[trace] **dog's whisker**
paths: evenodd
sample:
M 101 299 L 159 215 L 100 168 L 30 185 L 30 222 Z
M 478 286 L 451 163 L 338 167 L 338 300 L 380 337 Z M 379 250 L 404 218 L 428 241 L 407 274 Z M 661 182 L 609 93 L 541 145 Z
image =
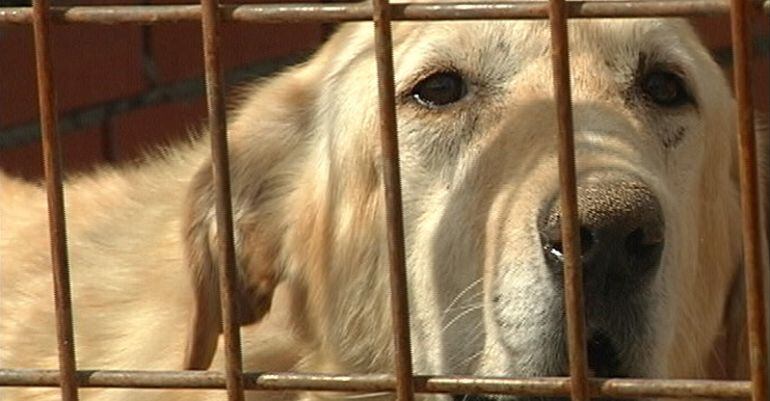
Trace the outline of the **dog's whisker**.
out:
M 441 332 L 442 334 L 448 330 L 451 326 L 464 317 L 468 316 L 472 312 L 483 309 L 483 304 L 478 304 L 468 308 L 457 315 L 453 318 L 442 328 Z
M 476 360 L 483 355 L 484 351 L 480 350 L 470 355 L 458 360 L 453 360 L 454 358 L 450 358 L 448 364 L 450 367 L 450 372 L 453 373 L 464 370 L 465 365 Z M 477 333 L 473 338 L 468 341 L 470 342 L 475 341 L 482 333 Z
M 474 303 L 469 303 L 457 306 L 446 312 L 442 315 L 442 318 L 446 318 L 450 316 L 452 314 L 447 312 L 458 311 L 463 312 L 473 308 L 483 307 L 485 303 L 481 302 L 472 302 Z
M 346 395 L 338 397 L 334 397 L 336 398 L 353 399 L 362 399 L 378 397 L 384 396 L 390 394 L 389 392 L 374 392 L 372 393 L 364 393 L 360 394 Z
M 443 312 L 442 315 L 446 315 L 461 298 L 469 291 L 480 283 L 482 282 L 483 277 L 474 281 L 470 284 L 464 289 L 456 295 L 450 303 Z M 474 297 L 484 294 L 481 292 L 477 292 L 471 297 L 476 298 Z
M 443 317 L 450 315 L 452 311 L 461 311 L 474 306 L 479 305 L 483 303 L 483 299 L 476 299 L 483 296 L 483 293 L 479 293 L 472 296 L 477 300 L 469 299 L 465 302 L 459 303 L 453 307 L 446 310 L 442 315 Z

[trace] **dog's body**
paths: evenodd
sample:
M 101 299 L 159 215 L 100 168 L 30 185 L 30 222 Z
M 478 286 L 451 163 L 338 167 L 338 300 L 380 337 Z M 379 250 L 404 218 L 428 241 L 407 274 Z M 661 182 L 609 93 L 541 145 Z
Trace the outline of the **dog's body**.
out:
M 84 177 L 72 180 L 67 187 L 68 229 L 77 354 L 80 369 L 113 368 L 127 369 L 178 370 L 182 368 L 190 316 L 193 312 L 190 272 L 180 256 L 184 254 L 181 238 L 182 216 L 178 212 L 183 209 L 185 188 L 189 185 L 190 173 L 208 150 L 202 145 L 200 149 L 186 148 L 189 152 L 183 152 L 189 159 L 178 158 L 155 164 L 156 168 L 144 168 L 101 171 L 97 177 Z M 2 266 L 0 279 L 4 301 L 0 313 L 2 324 L 2 367 L 53 368 L 58 366 L 52 284 L 47 240 L 47 214 L 43 189 L 2 176 Z M 301 351 L 288 330 L 277 330 L 278 326 L 285 327 L 285 313 L 279 313 L 258 325 L 243 328 L 244 366 L 258 370 L 290 370 L 298 362 Z M 142 399 L 193 399 L 221 399 L 222 393 L 182 391 L 178 394 L 161 392 L 145 391 Z M 137 393 L 119 390 L 105 390 L 117 399 L 137 397 Z M 28 399 L 12 389 L 1 389 L 2 399 Z M 58 389 L 29 391 L 58 399 Z M 77 219 L 74 210 L 89 210 L 89 219 Z M 141 226 L 149 230 L 135 238 L 132 231 Z M 83 390 L 83 395 L 100 394 L 95 390 Z M 223 366 L 220 354 L 215 366 Z M 158 180 L 161 171 L 167 173 L 162 180 Z M 99 231 L 107 229 L 110 236 L 105 236 Z M 148 253 L 150 244 L 155 244 L 155 250 Z
M 647 377 L 737 377 L 745 367 L 739 280 L 741 254 L 734 135 L 735 108 L 722 73 L 685 23 L 677 20 L 571 21 L 570 27 L 576 150 L 584 246 L 589 345 L 592 369 L 597 375 Z M 550 376 L 566 374 L 561 289 L 556 135 L 548 27 L 544 22 L 396 23 L 394 35 L 414 362 L 417 373 Z M 253 89 L 230 124 L 234 215 L 241 286 L 238 298 L 244 325 L 244 361 L 246 370 L 300 370 L 339 373 L 392 370 L 387 254 L 377 128 L 377 97 L 371 26 L 363 23 L 346 25 L 310 61 Z M 205 138 L 177 147 L 141 165 L 71 179 L 65 187 L 78 365 L 82 369 L 177 369 L 222 367 L 222 352 L 217 350 L 219 311 L 216 277 L 217 251 L 210 158 Z M 0 368 L 57 368 L 54 315 L 44 192 L 31 185 L 0 175 L 0 345 Z M 146 391 L 142 399 L 215 399 L 222 392 Z M 56 399 L 58 390 L 4 389 L 2 399 Z M 137 396 L 127 390 L 83 390 L 101 400 Z M 607 251 L 615 236 L 626 242 Z M 250 393 L 257 400 L 269 395 Z

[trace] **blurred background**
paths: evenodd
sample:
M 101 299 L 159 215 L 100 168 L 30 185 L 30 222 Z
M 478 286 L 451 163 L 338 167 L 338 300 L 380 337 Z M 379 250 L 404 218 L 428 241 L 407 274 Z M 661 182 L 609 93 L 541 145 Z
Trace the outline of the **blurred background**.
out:
M 76 24 L 52 26 L 53 62 L 65 167 L 69 173 L 85 171 L 103 163 L 119 163 L 139 158 L 146 150 L 185 136 L 204 123 L 206 114 L 203 74 L 202 38 L 199 23 L 190 22 L 148 26 Z M 7 172 L 33 180 L 42 177 L 42 156 L 39 131 L 32 29 L 30 25 L 0 25 L 0 167 Z M 322 24 L 266 24 L 224 23 L 222 29 L 222 57 L 229 89 L 274 73 L 307 57 L 335 27 Z M 770 43 L 767 16 L 755 20 L 753 73 L 756 104 L 760 112 L 767 113 L 770 88 L 768 80 Z M 730 79 L 732 79 L 729 16 L 695 17 L 692 22 Z M 54 6 L 195 3 L 190 1 L 157 0 L 51 0 Z M 0 7 L 29 6 L 29 0 L 0 0 Z M 259 3 L 253 0 L 241 0 L 236 3 Z

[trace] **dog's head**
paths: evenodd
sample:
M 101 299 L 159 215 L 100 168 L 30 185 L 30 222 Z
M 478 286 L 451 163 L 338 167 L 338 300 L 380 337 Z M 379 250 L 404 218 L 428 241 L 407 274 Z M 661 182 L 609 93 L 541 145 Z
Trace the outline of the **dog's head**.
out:
M 395 23 L 394 51 L 413 349 L 417 372 L 526 376 L 562 375 L 567 373 L 557 152 L 557 126 L 547 23 L 542 21 Z M 598 376 L 657 376 L 698 377 L 706 374 L 722 329 L 729 292 L 740 262 L 739 208 L 735 175 L 734 104 L 723 74 L 686 23 L 679 20 L 570 20 L 569 31 L 578 197 L 590 369 Z M 333 371 L 373 371 L 389 369 L 392 361 L 385 219 L 383 210 L 375 64 L 371 24 L 347 24 L 312 60 L 261 87 L 239 110 L 231 127 L 235 214 L 239 259 L 243 273 L 241 309 L 246 323 L 260 318 L 268 308 L 273 286 L 284 280 L 293 289 L 297 330 L 317 347 L 309 367 Z M 188 230 L 190 263 L 196 268 L 199 306 L 189 361 L 207 365 L 205 354 L 216 334 L 216 292 L 209 245 L 213 237 L 209 166 L 203 166 L 193 185 Z

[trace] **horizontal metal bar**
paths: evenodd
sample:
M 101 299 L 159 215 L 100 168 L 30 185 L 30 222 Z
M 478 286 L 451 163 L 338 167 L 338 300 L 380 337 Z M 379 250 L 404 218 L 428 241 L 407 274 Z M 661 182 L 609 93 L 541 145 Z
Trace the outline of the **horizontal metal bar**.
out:
M 365 3 L 295 3 L 289 4 L 221 5 L 222 21 L 256 22 L 265 23 L 363 21 L 372 19 L 373 12 L 371 4 Z M 392 20 L 462 20 L 485 19 L 544 19 L 548 17 L 547 2 L 535 2 L 424 3 L 418 4 L 403 3 L 392 5 Z M 199 21 L 201 17 L 200 5 L 146 5 L 142 6 L 76 6 L 51 8 L 51 21 L 58 23 L 120 24 L 125 23 L 150 24 Z M 673 17 L 724 14 L 730 12 L 727 0 L 675 0 L 646 2 L 624 1 L 589 1 L 567 3 L 567 15 L 571 18 L 654 17 Z M 30 7 L 0 8 L 0 24 L 31 24 L 32 14 Z M 770 14 L 770 0 L 761 2 L 763 9 Z
M 593 379 L 589 381 L 592 398 L 599 396 L 621 398 L 654 397 L 687 398 L 745 398 L 751 396 L 750 381 L 688 380 L 614 379 Z M 472 394 L 477 393 L 529 396 L 569 396 L 569 378 L 528 378 L 522 379 L 462 376 L 415 376 L 414 385 L 416 393 Z M 77 371 L 77 378 L 79 387 L 100 388 L 175 389 L 225 389 L 225 376 L 223 372 L 205 371 L 125 371 L 101 370 L 97 371 Z M 264 373 L 250 372 L 244 374 L 244 388 L 251 390 L 307 390 L 312 391 L 391 392 L 395 390 L 396 378 L 389 374 L 341 375 L 297 373 Z M 57 370 L 0 369 L 0 387 L 55 387 L 59 385 Z

